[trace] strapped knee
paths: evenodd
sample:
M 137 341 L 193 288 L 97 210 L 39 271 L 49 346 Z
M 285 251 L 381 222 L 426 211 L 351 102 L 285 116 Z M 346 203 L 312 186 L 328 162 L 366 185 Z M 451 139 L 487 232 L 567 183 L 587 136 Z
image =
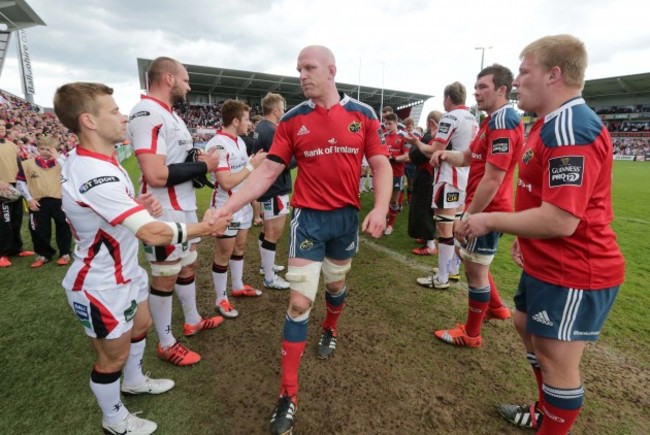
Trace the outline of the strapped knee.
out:
M 455 217 L 443 215 L 434 215 L 434 222 L 442 224 L 451 224 L 455 221 Z
M 285 277 L 285 279 L 291 283 L 291 289 L 300 293 L 311 301 L 313 302 L 318 289 L 321 268 L 324 263 L 318 262 L 313 262 L 303 266 L 295 266 L 289 265 Z
M 162 264 L 151 264 L 151 272 L 152 276 L 160 277 L 173 276 L 178 275 L 182 268 L 181 262 L 177 262 L 172 264 L 168 263 Z
M 351 261 L 344 265 L 338 265 L 332 262 L 326 258 L 323 263 L 322 271 L 323 271 L 324 280 L 325 284 L 345 280 L 347 272 L 351 269 Z

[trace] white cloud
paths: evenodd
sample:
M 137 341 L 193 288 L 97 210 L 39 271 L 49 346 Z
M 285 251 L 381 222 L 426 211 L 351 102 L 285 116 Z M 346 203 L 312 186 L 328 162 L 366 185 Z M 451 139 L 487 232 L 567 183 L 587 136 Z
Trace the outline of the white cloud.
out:
M 187 63 L 296 76 L 295 59 L 301 47 L 315 43 L 328 45 L 337 56 L 338 81 L 400 90 L 440 95 L 446 84 L 459 80 L 471 91 L 482 57 L 476 46 L 493 46 L 485 54 L 484 64 L 501 63 L 516 71 L 519 63 L 518 56 L 524 45 L 546 34 L 571 33 L 584 40 L 590 53 L 590 63 L 587 79 L 647 72 L 650 52 L 650 32 L 643 2 L 636 0 L 589 1 L 543 0 L 518 1 L 494 0 L 488 4 L 477 0 L 461 0 L 451 3 L 418 0 L 403 2 L 388 0 L 232 0 L 179 2 L 175 0 L 112 1 L 92 0 L 29 0 L 30 5 L 48 26 L 28 30 L 36 90 L 36 102 L 49 107 L 55 87 L 72 80 L 102 81 L 115 88 L 117 102 L 126 113 L 139 97 L 136 59 L 168 55 Z M 21 92 L 13 42 L 3 71 L 1 87 L 15 93 Z M 425 111 L 442 106 L 441 98 L 435 98 L 425 106 Z

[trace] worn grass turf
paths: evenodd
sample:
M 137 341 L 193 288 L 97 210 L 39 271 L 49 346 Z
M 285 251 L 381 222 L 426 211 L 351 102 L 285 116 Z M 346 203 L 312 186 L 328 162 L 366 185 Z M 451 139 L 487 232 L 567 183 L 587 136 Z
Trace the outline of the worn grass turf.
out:
M 350 293 L 341 319 L 338 352 L 330 361 L 317 360 L 314 353 L 324 312 L 323 291 L 319 292 L 310 322 L 309 339 L 300 374 L 301 391 L 296 426 L 297 434 L 464 434 L 523 433 L 499 418 L 493 407 L 504 400 L 525 403 L 535 397 L 535 386 L 516 334 L 509 322 L 488 322 L 483 331 L 485 346 L 476 350 L 453 348 L 434 339 L 432 330 L 449 327 L 465 318 L 466 294 L 462 283 L 443 293 L 420 289 L 413 281 L 433 264 L 434 257 L 420 258 L 409 253 L 414 244 L 405 236 L 406 212 L 399 215 L 394 235 L 377 240 L 364 237 L 349 280 Z M 50 263 L 35 271 L 28 268 L 33 258 L 12 259 L 14 267 L 0 270 L 0 368 L 0 434 L 100 434 L 100 413 L 87 384 L 93 359 L 92 348 L 71 311 L 60 284 L 66 269 Z M 268 290 L 260 299 L 233 300 L 241 313 L 240 318 L 188 340 L 190 347 L 203 355 L 203 361 L 191 368 L 176 368 L 155 357 L 156 333 L 150 332 L 143 365 L 156 376 L 172 377 L 177 383 L 175 390 L 158 397 L 125 397 L 126 406 L 159 423 L 159 434 L 246 434 L 265 433 L 279 383 L 280 335 L 287 299 L 286 292 Z M 587 392 L 585 408 L 573 432 L 578 433 L 611 434 L 645 434 L 650 416 L 650 400 L 646 390 L 650 379 L 646 284 L 649 280 L 647 232 L 650 228 L 647 189 L 650 184 L 650 163 L 616 162 L 614 184 L 616 219 L 614 223 L 627 263 L 626 279 L 598 344 L 587 346 L 582 371 Z M 505 237 L 492 269 L 504 299 L 510 305 L 520 272 L 506 254 L 512 238 Z M 210 274 L 212 243 L 208 239 L 200 245 L 198 279 L 200 311 L 211 315 L 214 298 Z M 261 286 L 255 227 L 246 252 L 245 280 Z M 180 336 L 183 320 L 179 304 L 174 300 L 174 331 Z M 286 262 L 286 235 L 278 247 L 278 262 Z M 199 192 L 201 208 L 207 206 L 208 190 Z M 128 159 L 124 165 L 133 172 L 135 159 Z M 26 247 L 32 245 L 25 230 Z M 370 204 L 372 198 L 364 196 L 364 204 Z

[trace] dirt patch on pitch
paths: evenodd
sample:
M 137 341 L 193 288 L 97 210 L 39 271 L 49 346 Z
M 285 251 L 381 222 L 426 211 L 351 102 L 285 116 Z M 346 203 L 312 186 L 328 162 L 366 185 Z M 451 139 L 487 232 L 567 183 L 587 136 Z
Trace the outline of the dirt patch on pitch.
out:
M 453 325 L 464 318 L 466 307 L 465 291 L 459 286 L 447 292 L 435 292 L 419 288 L 414 282 L 418 271 L 366 246 L 362 246 L 349 280 L 349 297 L 339 325 L 339 337 L 335 356 L 326 362 L 316 359 L 315 351 L 325 310 L 322 290 L 319 294 L 310 321 L 308 341 L 300 373 L 299 407 L 294 434 L 518 434 L 522 431 L 511 426 L 497 415 L 495 406 L 503 400 L 524 403 L 535 398 L 536 389 L 517 336 L 510 322 L 491 322 L 484 327 L 485 344 L 479 349 L 460 349 L 437 342 L 431 331 Z M 287 292 L 267 290 L 261 298 L 235 301 L 241 317 L 226 321 L 219 329 L 192 338 L 192 347 L 202 353 L 201 372 L 207 374 L 204 385 L 198 385 L 212 400 L 191 411 L 208 433 L 262 434 L 268 432 L 268 420 L 279 389 L 281 332 L 288 299 Z M 650 401 L 647 391 L 650 379 L 647 361 L 632 360 L 599 344 L 587 350 L 583 366 L 587 406 L 573 432 L 600 434 L 644 434 L 649 417 Z M 261 286 L 261 277 L 257 274 L 258 254 L 252 247 L 247 253 L 247 282 Z M 201 289 L 212 289 L 209 268 L 204 254 L 198 280 Z M 199 297 L 200 307 L 209 307 L 214 299 L 213 293 L 206 290 Z M 284 249 L 280 247 L 279 261 L 284 260 Z

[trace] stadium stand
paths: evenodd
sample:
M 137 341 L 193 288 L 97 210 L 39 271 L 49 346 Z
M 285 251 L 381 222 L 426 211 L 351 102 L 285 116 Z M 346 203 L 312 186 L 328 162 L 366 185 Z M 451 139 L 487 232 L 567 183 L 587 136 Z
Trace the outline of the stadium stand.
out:
M 36 145 L 39 137 L 46 134 L 56 139 L 59 144 L 59 152 L 65 155 L 78 144 L 77 137 L 61 124 L 53 112 L 44 110 L 41 106 L 29 102 L 24 99 L 6 91 L 0 89 L 0 121 L 8 126 L 7 131 L 7 138 L 20 147 L 20 156 L 23 160 L 37 156 Z M 131 155 L 133 148 L 127 145 L 117 147 L 118 157 L 120 161 Z

